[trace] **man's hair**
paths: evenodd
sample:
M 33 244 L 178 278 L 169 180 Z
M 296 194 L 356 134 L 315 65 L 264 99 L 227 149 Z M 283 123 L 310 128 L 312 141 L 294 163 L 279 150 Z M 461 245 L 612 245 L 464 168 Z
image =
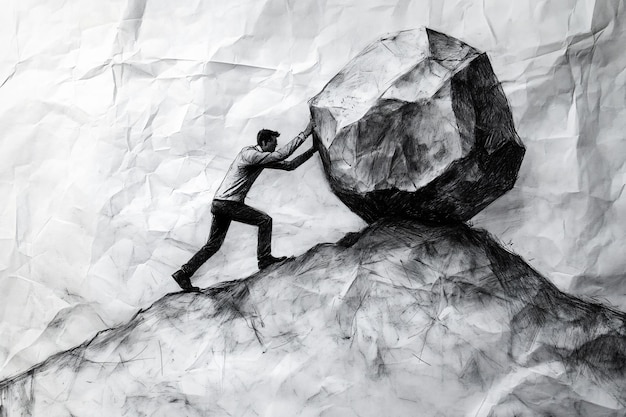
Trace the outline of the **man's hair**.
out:
M 267 142 L 273 138 L 276 138 L 280 136 L 280 133 L 276 131 L 266 129 L 262 129 L 258 132 L 257 137 L 257 144 L 260 145 Z

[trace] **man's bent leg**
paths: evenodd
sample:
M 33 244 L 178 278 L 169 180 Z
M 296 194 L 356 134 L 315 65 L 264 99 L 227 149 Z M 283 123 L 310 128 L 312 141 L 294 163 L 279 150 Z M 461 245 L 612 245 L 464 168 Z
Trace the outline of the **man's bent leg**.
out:
M 253 225 L 258 227 L 257 257 L 259 258 L 266 257 L 271 255 L 272 223 L 272 218 L 264 212 L 253 208 L 243 203 L 235 202 L 229 202 L 229 206 L 230 210 L 229 215 L 232 220 L 246 224 Z
M 271 264 L 285 260 L 287 257 L 276 258 L 271 255 L 272 225 L 272 218 L 264 212 L 253 208 L 242 203 L 232 203 L 232 210 L 230 214 L 231 219 L 240 222 L 247 224 L 258 226 L 258 233 L 257 256 L 259 269 L 263 269 Z

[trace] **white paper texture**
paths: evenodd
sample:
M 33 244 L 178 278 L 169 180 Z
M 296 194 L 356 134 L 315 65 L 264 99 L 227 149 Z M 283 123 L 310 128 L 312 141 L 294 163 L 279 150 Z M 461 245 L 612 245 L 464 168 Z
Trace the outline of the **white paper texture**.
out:
M 487 52 L 508 98 L 518 132 L 527 149 L 516 187 L 473 219 L 473 224 L 490 231 L 565 291 L 604 299 L 622 310 L 626 309 L 625 252 L 626 197 L 623 192 L 626 175 L 626 96 L 625 11 L 622 1 L 466 1 L 293 1 L 277 0 L 168 2 L 163 0 L 93 1 L 26 0 L 6 2 L 0 15 L 0 196 L 0 378 L 20 373 L 52 354 L 82 343 L 100 330 L 119 325 L 163 295 L 178 289 L 169 275 L 206 241 L 211 222 L 210 201 L 232 159 L 243 146 L 254 144 L 257 131 L 263 127 L 281 131 L 281 144 L 302 130 L 309 118 L 307 103 L 356 53 L 383 34 L 427 25 Z M 294 173 L 264 172 L 247 200 L 274 217 L 274 253 L 299 255 L 317 243 L 333 241 L 365 225 L 332 194 L 316 157 Z M 217 282 L 246 276 L 256 271 L 255 229 L 234 223 L 221 250 L 199 271 L 196 284 L 204 287 Z

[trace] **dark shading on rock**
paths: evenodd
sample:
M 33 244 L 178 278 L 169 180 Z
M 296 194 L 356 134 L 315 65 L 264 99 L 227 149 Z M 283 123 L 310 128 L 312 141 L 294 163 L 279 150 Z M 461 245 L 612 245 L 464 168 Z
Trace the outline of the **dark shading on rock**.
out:
M 317 125 L 314 135 L 332 191 L 352 210 L 368 222 L 387 217 L 413 218 L 427 221 L 448 222 L 468 220 L 514 186 L 525 150 L 516 132 L 507 100 L 487 56 L 461 41 L 423 27 L 389 36 L 370 45 L 337 74 L 310 103 L 310 110 Z
M 197 293 L 168 294 L 132 319 L 127 325 L 98 334 L 94 339 L 74 349 L 54 356 L 30 371 L 0 383 L 0 416 L 27 416 L 214 416 L 388 416 L 509 417 L 514 416 L 611 417 L 626 416 L 626 370 L 626 314 L 561 292 L 520 257 L 507 250 L 488 233 L 461 224 L 434 227 L 410 220 L 383 220 L 334 244 L 320 244 L 301 256 L 239 281 L 223 282 Z

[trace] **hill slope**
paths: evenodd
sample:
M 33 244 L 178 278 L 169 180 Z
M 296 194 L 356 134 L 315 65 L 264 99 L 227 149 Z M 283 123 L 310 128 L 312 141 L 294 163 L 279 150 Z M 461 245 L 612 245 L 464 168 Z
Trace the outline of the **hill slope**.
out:
M 222 283 L 195 294 L 169 294 L 119 328 L 100 333 L 90 342 L 55 356 L 26 373 L 1 383 L 1 416 L 340 416 L 623 416 L 626 412 L 626 314 L 576 299 L 561 292 L 520 258 L 504 249 L 489 234 L 465 226 L 431 227 L 411 221 L 381 221 L 334 244 L 319 245 L 299 257 L 240 281 Z

